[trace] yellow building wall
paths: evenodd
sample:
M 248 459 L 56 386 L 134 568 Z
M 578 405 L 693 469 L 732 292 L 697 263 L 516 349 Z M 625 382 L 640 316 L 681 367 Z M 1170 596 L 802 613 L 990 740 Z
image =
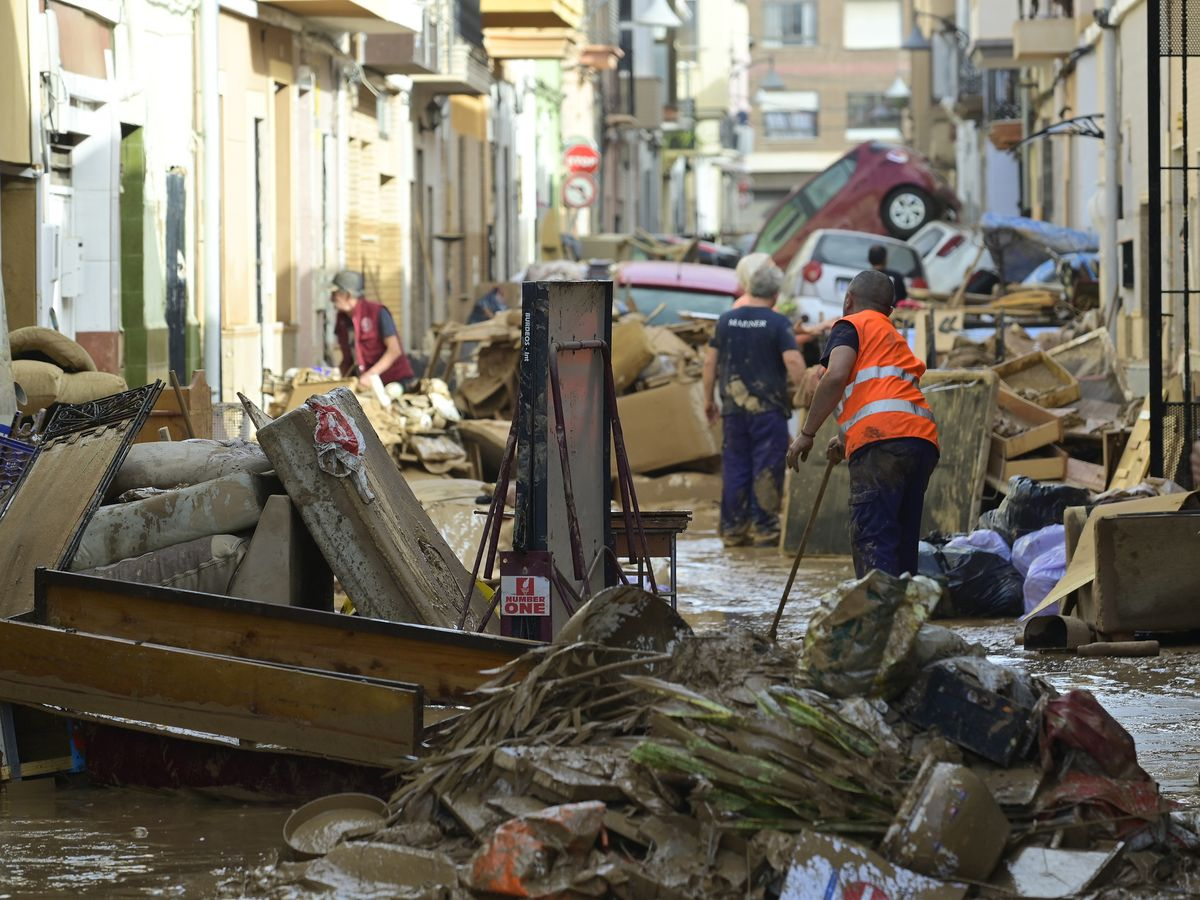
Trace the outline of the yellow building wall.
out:
M 32 158 L 30 121 L 31 117 L 28 3 L 23 0 L 0 0 L 0 99 L 0 161 L 23 166 L 31 165 Z

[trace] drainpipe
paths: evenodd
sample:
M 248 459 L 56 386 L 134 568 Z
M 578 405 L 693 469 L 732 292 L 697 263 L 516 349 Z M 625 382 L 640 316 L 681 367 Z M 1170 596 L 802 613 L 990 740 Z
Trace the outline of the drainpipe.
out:
M 7 427 L 12 420 L 17 410 L 8 333 L 9 333 L 6 314 L 6 302 L 2 270 L 0 270 L 0 425 Z
M 203 136 L 202 231 L 202 260 L 204 295 L 204 361 L 207 379 L 214 388 L 218 401 L 223 397 L 221 373 L 221 219 L 221 134 L 219 88 L 219 0 L 201 0 L 199 9 L 201 65 L 201 127 Z
M 1101 251 L 1101 313 L 1111 321 L 1115 321 L 1114 314 L 1118 297 L 1120 267 L 1117 224 L 1120 217 L 1119 194 L 1120 118 L 1117 78 L 1117 29 L 1111 21 L 1116 0 L 1107 0 L 1106 7 L 1096 12 L 1097 21 L 1103 29 L 1104 99 L 1104 134 L 1105 207 Z

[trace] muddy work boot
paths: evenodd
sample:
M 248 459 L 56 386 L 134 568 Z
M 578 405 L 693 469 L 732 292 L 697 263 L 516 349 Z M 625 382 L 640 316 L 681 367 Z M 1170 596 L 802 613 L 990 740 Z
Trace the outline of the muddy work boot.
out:
M 722 535 L 722 540 L 724 547 L 729 548 L 748 546 L 752 545 L 752 539 L 749 533 L 744 533 L 726 534 Z
M 765 532 L 753 534 L 753 547 L 766 548 L 776 547 L 780 544 L 781 535 L 779 531 L 773 532 Z

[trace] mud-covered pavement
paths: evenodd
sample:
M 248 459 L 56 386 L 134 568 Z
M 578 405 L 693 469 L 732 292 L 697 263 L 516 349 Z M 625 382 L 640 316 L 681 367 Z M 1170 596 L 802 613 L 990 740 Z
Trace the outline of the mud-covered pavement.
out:
M 74 782 L 56 787 L 31 781 L 0 797 L 0 898 L 90 894 L 98 896 L 207 896 L 239 893 L 245 869 L 276 859 L 282 843 L 281 830 L 291 807 L 249 804 L 186 794 L 96 788 Z M 1119 660 L 1025 653 L 1016 642 L 1019 627 L 1011 621 L 949 623 L 969 639 L 985 645 L 993 659 L 1047 677 L 1057 689 L 1086 688 L 1135 736 L 1141 764 L 1175 800 L 1200 808 L 1200 648 L 1168 647 L 1159 658 Z M 680 610 L 697 631 L 729 627 L 767 630 L 792 561 L 776 551 L 746 548 L 726 550 L 716 534 L 716 509 L 711 496 L 691 504 L 668 495 L 646 497 L 649 506 L 696 509 L 693 527 L 679 545 Z M 817 559 L 804 563 L 779 632 L 784 640 L 799 640 L 820 595 L 852 573 L 847 559 Z

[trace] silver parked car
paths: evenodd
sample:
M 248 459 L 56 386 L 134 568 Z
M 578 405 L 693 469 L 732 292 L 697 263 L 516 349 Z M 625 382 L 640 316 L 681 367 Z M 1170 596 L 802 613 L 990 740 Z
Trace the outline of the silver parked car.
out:
M 812 232 L 786 270 L 781 301 L 793 306 L 799 317 L 812 324 L 841 317 L 846 289 L 855 275 L 869 267 L 868 252 L 873 245 L 883 245 L 887 252 L 885 267 L 898 273 L 909 287 L 923 288 L 927 286 L 921 259 L 912 246 L 901 240 L 863 232 L 829 229 Z

